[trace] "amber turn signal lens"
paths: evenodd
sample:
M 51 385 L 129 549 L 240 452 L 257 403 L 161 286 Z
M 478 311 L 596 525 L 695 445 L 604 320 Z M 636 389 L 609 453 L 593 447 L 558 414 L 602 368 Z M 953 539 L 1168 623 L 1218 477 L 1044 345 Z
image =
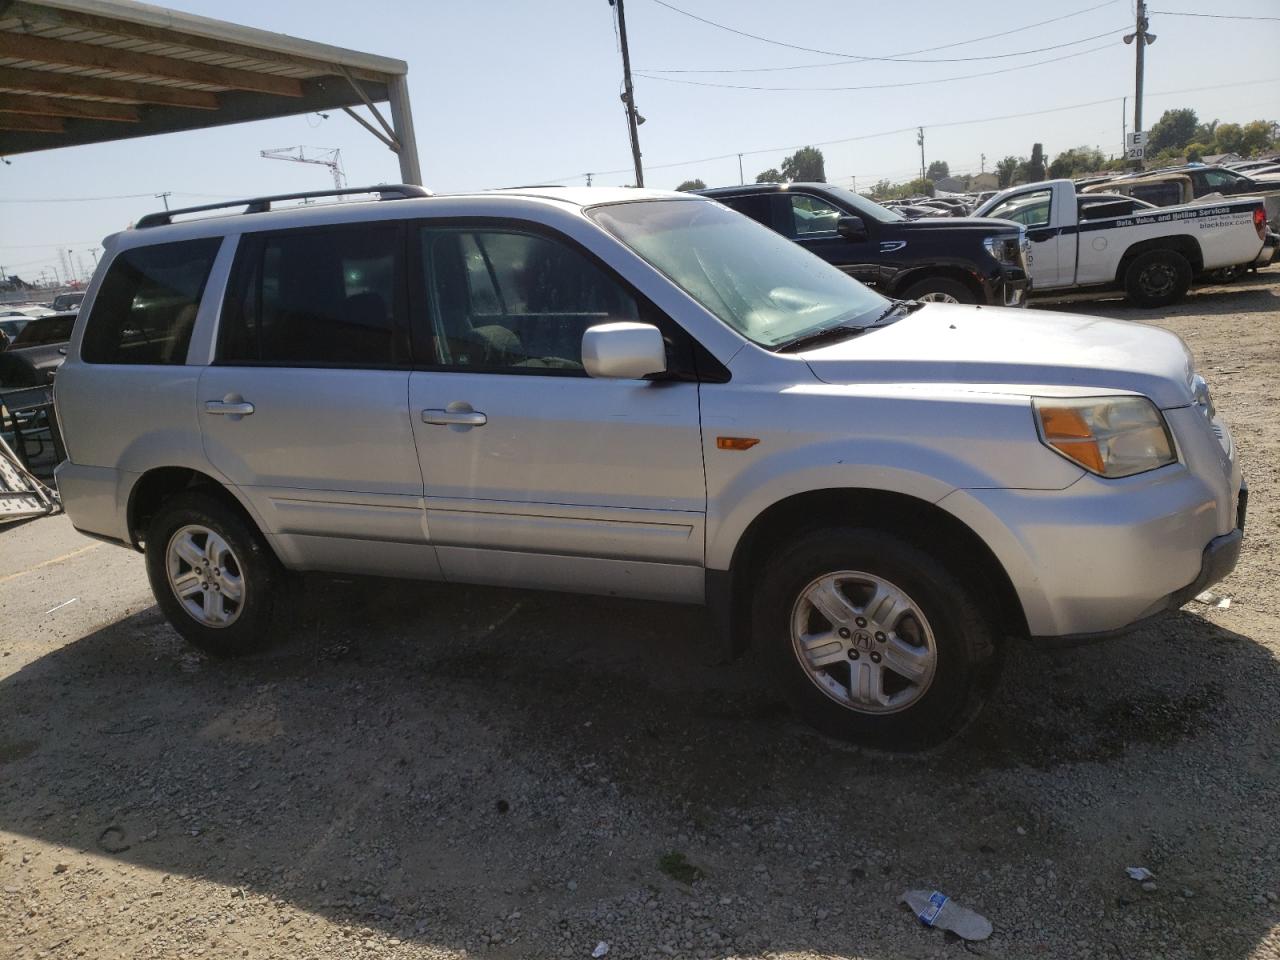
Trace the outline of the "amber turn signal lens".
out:
M 1097 473 L 1105 473 L 1102 455 L 1092 429 L 1079 410 L 1071 407 L 1060 407 L 1040 406 L 1039 411 L 1045 442 L 1068 458 Z
M 718 449 L 725 450 L 747 450 L 756 445 L 761 441 L 757 438 L 743 437 L 718 436 L 716 442 Z

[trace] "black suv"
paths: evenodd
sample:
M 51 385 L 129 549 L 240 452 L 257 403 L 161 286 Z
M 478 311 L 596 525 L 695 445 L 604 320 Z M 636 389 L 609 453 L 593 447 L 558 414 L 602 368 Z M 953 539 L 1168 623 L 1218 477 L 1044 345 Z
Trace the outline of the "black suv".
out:
M 1011 222 L 987 218 L 941 217 L 910 220 L 852 191 L 825 183 L 792 183 L 721 187 L 698 191 L 776 230 L 860 281 L 890 296 L 916 300 L 1024 306 L 1030 285 L 1026 259 L 1025 229 Z

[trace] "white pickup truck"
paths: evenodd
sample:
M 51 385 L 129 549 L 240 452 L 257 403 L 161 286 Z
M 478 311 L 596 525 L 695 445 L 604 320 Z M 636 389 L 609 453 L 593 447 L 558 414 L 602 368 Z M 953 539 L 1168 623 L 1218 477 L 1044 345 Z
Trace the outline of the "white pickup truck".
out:
M 1090 195 L 1077 195 L 1075 183 L 1064 179 L 1017 186 L 999 193 L 975 210 L 974 216 L 1009 219 L 1025 226 L 1031 246 L 1030 269 L 1034 293 L 1121 289 L 1138 306 L 1164 306 L 1182 298 L 1196 277 L 1217 269 L 1268 263 L 1275 251 L 1276 235 L 1268 231 L 1263 200 L 1238 196 L 1211 203 L 1199 203 L 1151 209 L 1126 197 L 1105 203 Z

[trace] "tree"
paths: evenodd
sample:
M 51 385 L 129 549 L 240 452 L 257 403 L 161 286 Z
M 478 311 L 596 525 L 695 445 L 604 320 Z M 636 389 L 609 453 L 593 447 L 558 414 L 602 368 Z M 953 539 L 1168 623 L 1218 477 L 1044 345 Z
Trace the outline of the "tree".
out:
M 1010 155 L 998 161 L 996 165 L 998 184 L 1001 189 L 1011 186 L 1020 167 L 1025 163 L 1025 159 Z
M 755 183 L 782 183 L 786 181 L 786 177 L 776 168 L 770 168 L 756 175 Z
M 1049 166 L 1048 173 L 1054 178 L 1068 178 L 1078 175 L 1097 171 L 1102 169 L 1106 161 L 1099 150 L 1086 146 L 1081 146 L 1061 152 Z
M 926 174 L 926 178 L 934 181 L 949 177 L 949 166 L 947 162 L 939 160 L 929 163 Z
M 813 147 L 803 147 L 784 160 L 781 169 L 787 181 L 825 182 L 825 175 L 824 158 L 820 149 Z
M 683 192 L 706 189 L 706 184 L 702 179 L 694 178 L 683 182 L 676 187 L 677 191 Z
M 894 193 L 894 185 L 887 179 L 881 179 L 874 184 L 870 190 L 870 194 L 873 198 L 880 199 L 888 199 L 892 197 Z
M 1237 153 L 1241 151 L 1243 144 L 1243 129 L 1238 123 L 1221 123 L 1216 127 L 1215 138 L 1218 153 Z
M 1213 154 L 1215 148 L 1211 140 L 1209 143 L 1193 142 L 1186 147 L 1186 159 L 1190 162 L 1200 162 L 1205 155 Z
M 1165 111 L 1157 122 L 1150 128 L 1146 151 L 1153 154 L 1170 149 L 1181 150 L 1196 138 L 1198 127 L 1198 120 L 1195 111 L 1189 108 L 1180 108 Z
M 1041 143 L 1034 143 L 1030 159 L 1026 162 L 1022 169 L 1026 182 L 1038 182 L 1044 180 L 1046 176 L 1043 147 Z
M 1246 156 L 1261 152 L 1270 146 L 1272 142 L 1272 124 L 1263 120 L 1256 120 L 1243 125 L 1239 152 Z

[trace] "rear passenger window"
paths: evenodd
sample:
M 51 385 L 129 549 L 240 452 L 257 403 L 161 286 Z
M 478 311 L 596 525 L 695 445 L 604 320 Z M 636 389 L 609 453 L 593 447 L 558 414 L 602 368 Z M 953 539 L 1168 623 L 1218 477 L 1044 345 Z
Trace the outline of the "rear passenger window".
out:
M 222 238 L 208 238 L 125 250 L 113 260 L 95 300 L 84 334 L 81 350 L 81 358 L 88 363 L 161 365 L 184 363 L 202 294 Z
M 231 296 L 223 313 L 218 362 L 288 366 L 384 367 L 407 364 L 409 358 L 401 323 L 401 230 L 396 224 L 299 231 L 242 238 Z

